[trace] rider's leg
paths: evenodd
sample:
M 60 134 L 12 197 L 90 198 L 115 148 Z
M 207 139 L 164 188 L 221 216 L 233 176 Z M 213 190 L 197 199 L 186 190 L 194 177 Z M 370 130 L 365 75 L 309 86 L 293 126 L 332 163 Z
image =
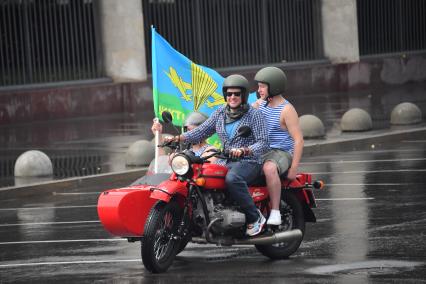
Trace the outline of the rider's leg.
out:
M 268 190 L 269 192 L 271 204 L 272 209 L 279 210 L 281 191 L 281 181 L 278 172 L 277 165 L 272 161 L 266 161 L 263 166 L 263 170 L 264 172 Z
M 264 157 L 263 173 L 265 174 L 266 181 L 271 203 L 272 210 L 267 222 L 268 225 L 280 225 L 281 223 L 280 205 L 281 195 L 281 179 L 280 175 L 286 172 L 291 163 L 292 158 L 290 153 L 276 149 L 274 149 L 267 153 Z
M 227 163 L 228 171 L 225 181 L 229 192 L 234 201 L 241 207 L 246 216 L 247 227 L 246 234 L 250 236 L 255 236 L 261 232 L 266 222 L 265 218 L 262 214 L 256 207 L 252 198 L 249 193 L 247 184 L 254 180 L 260 174 L 261 165 L 254 162 L 240 162 Z
M 257 177 L 260 171 L 260 165 L 254 162 L 232 162 L 227 164 L 228 170 L 225 180 L 227 187 L 229 193 L 231 197 L 242 209 L 246 216 L 247 223 L 252 223 L 259 219 L 259 215 L 253 200 L 249 193 L 247 184 L 251 181 L 256 177 Z

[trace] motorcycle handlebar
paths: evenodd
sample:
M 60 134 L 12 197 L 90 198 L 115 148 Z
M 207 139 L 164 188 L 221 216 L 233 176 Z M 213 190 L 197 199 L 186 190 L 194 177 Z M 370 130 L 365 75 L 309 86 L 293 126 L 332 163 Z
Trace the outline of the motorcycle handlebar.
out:
M 203 157 L 204 160 L 206 160 L 212 157 L 215 157 L 221 159 L 229 159 L 238 160 L 244 157 L 243 155 L 239 157 L 231 157 L 230 155 L 230 151 L 228 150 L 223 150 L 211 149 L 206 152 L 213 152 L 213 154 Z
M 167 147 L 173 149 L 178 149 L 180 146 L 179 142 L 171 141 L 167 142 L 165 142 L 161 144 L 157 145 L 157 147 L 161 147 L 162 148 Z

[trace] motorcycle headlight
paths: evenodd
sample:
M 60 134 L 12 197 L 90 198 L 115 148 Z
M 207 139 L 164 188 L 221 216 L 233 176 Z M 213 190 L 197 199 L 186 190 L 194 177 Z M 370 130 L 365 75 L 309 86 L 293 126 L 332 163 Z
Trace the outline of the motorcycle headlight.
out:
M 187 174 L 190 168 L 190 164 L 189 160 L 185 157 L 180 155 L 177 155 L 172 159 L 171 163 L 171 167 L 173 171 L 174 172 L 178 175 L 183 175 Z

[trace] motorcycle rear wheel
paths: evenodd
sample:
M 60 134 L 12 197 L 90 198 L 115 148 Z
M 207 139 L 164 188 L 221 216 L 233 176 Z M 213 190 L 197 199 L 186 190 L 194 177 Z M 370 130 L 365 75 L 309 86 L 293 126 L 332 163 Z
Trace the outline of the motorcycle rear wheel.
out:
M 144 229 L 144 236 L 141 245 L 141 254 L 143 263 L 146 269 L 153 273 L 158 273 L 165 272 L 171 265 L 177 253 L 180 242 L 176 240 L 179 223 L 181 219 L 182 211 L 177 202 L 172 200 L 168 203 L 160 201 L 152 208 Z
M 287 191 L 283 191 L 281 197 L 281 202 L 280 209 L 282 217 L 282 223 L 279 227 L 279 231 L 285 231 L 294 229 L 298 229 L 302 231 L 302 235 L 304 235 L 305 229 L 305 223 L 304 214 L 302 206 L 297 198 L 293 192 Z M 273 244 L 274 245 L 255 245 L 256 249 L 262 254 L 272 259 L 286 259 L 295 252 L 299 247 L 303 238 L 303 236 L 300 240 L 296 240 L 289 242 Z

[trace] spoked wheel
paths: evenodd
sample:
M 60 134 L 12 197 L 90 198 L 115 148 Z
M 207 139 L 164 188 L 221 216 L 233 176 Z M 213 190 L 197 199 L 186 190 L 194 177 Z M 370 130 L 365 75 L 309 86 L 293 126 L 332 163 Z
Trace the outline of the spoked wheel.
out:
M 147 270 L 154 273 L 158 273 L 166 271 L 172 263 L 176 255 L 180 243 L 177 239 L 177 234 L 179 223 L 181 219 L 182 211 L 175 201 L 171 201 L 167 203 L 160 201 L 152 208 L 144 229 L 144 235 L 141 246 L 141 252 L 143 263 Z
M 181 238 L 179 242 L 177 251 L 176 255 L 177 255 L 185 249 L 187 245 L 191 240 L 192 239 L 191 234 L 191 228 L 190 230 L 191 222 L 189 217 L 187 213 L 187 215 L 185 218 L 186 230 L 186 234 Z
M 275 232 L 281 232 L 296 229 L 302 230 L 302 235 L 304 235 L 305 229 L 305 222 L 303 210 L 302 206 L 293 192 L 285 191 L 282 192 L 280 209 L 282 217 L 282 223 Z M 266 256 L 272 259 L 283 259 L 287 258 L 295 252 L 299 247 L 303 238 L 301 239 L 288 242 L 279 243 L 271 245 L 256 245 L 256 249 L 261 253 Z

